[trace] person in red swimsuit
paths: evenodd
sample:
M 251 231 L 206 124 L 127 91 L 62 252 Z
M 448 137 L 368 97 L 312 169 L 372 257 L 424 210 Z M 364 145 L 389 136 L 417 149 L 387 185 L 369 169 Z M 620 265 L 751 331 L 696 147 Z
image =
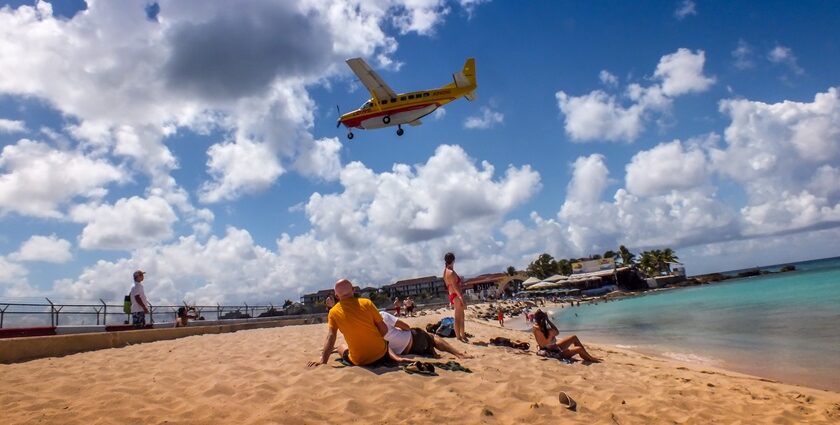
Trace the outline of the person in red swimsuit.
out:
M 401 312 L 402 303 L 398 297 L 395 297 L 393 305 L 396 313 L 395 316 L 399 317 Z
M 454 270 L 455 255 L 450 252 L 445 254 L 444 259 L 445 263 L 444 276 L 444 281 L 448 291 L 450 303 L 454 306 L 455 314 L 455 319 L 454 328 L 457 339 L 463 342 L 468 342 L 465 330 L 465 312 L 466 304 L 461 291 L 461 285 L 462 281 L 460 276 Z

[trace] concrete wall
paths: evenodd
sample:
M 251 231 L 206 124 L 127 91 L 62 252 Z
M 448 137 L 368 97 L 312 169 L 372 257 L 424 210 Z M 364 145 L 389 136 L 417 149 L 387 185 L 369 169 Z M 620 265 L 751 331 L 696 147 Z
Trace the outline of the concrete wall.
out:
M 326 321 L 322 318 L 299 318 L 232 324 L 223 324 L 207 326 L 193 326 L 178 328 L 152 329 L 60 335 L 0 339 L 0 363 L 16 363 L 40 358 L 62 356 L 83 352 L 109 348 L 118 348 L 133 344 L 174 339 L 194 335 L 227 333 L 242 330 L 299 325 L 310 323 L 322 323 Z

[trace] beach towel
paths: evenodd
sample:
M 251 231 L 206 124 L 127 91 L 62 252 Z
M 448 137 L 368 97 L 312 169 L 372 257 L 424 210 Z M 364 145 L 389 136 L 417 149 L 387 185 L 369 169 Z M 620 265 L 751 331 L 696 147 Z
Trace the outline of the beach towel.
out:
M 489 342 L 491 345 L 509 347 L 522 350 L 529 350 L 530 344 L 526 342 L 518 341 L 512 341 L 508 338 L 504 337 L 497 337 L 495 338 L 491 338 Z
M 459 363 L 455 361 L 449 361 L 445 363 L 441 362 L 432 362 L 431 365 L 433 365 L 440 369 L 444 370 L 453 371 L 458 371 L 468 373 L 472 373 L 471 369 L 467 368 L 463 366 Z
M 547 359 L 556 359 L 564 363 L 569 364 L 574 363 L 574 360 L 569 358 L 565 356 L 559 351 L 552 350 L 540 349 L 537 353 L 538 356 L 543 357 Z

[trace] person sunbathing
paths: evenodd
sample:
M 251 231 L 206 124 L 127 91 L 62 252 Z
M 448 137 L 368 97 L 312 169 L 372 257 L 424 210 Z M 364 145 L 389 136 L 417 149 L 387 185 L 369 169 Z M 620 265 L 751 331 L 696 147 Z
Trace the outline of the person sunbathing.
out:
M 571 358 L 575 355 L 579 355 L 584 360 L 592 362 L 601 362 L 602 360 L 591 355 L 585 348 L 576 335 L 572 335 L 557 342 L 556 338 L 559 334 L 557 327 L 548 319 L 548 315 L 540 309 L 534 315 L 535 324 L 533 327 L 534 336 L 542 354 L 549 357 Z
M 405 322 L 386 312 L 381 312 L 382 318 L 388 329 L 384 337 L 388 341 L 389 345 L 393 352 L 399 355 L 403 355 L 410 354 L 433 357 L 439 357 L 435 351 L 436 349 L 453 354 L 460 359 L 471 358 L 471 356 L 460 352 L 442 338 L 437 335 L 429 333 L 419 328 L 412 328 Z

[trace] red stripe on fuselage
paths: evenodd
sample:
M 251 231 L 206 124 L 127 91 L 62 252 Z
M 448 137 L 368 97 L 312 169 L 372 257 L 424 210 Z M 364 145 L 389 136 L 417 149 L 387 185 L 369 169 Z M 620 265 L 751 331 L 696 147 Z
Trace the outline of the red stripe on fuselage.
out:
M 351 117 L 341 122 L 347 127 L 354 128 L 360 128 L 362 121 L 372 118 L 381 117 L 398 113 L 424 108 L 431 105 L 437 105 L 438 107 L 443 104 L 439 102 L 429 102 L 427 103 L 415 104 L 383 111 L 379 111 L 373 110 L 369 113 L 363 113 Z M 447 101 L 455 100 L 453 98 Z

